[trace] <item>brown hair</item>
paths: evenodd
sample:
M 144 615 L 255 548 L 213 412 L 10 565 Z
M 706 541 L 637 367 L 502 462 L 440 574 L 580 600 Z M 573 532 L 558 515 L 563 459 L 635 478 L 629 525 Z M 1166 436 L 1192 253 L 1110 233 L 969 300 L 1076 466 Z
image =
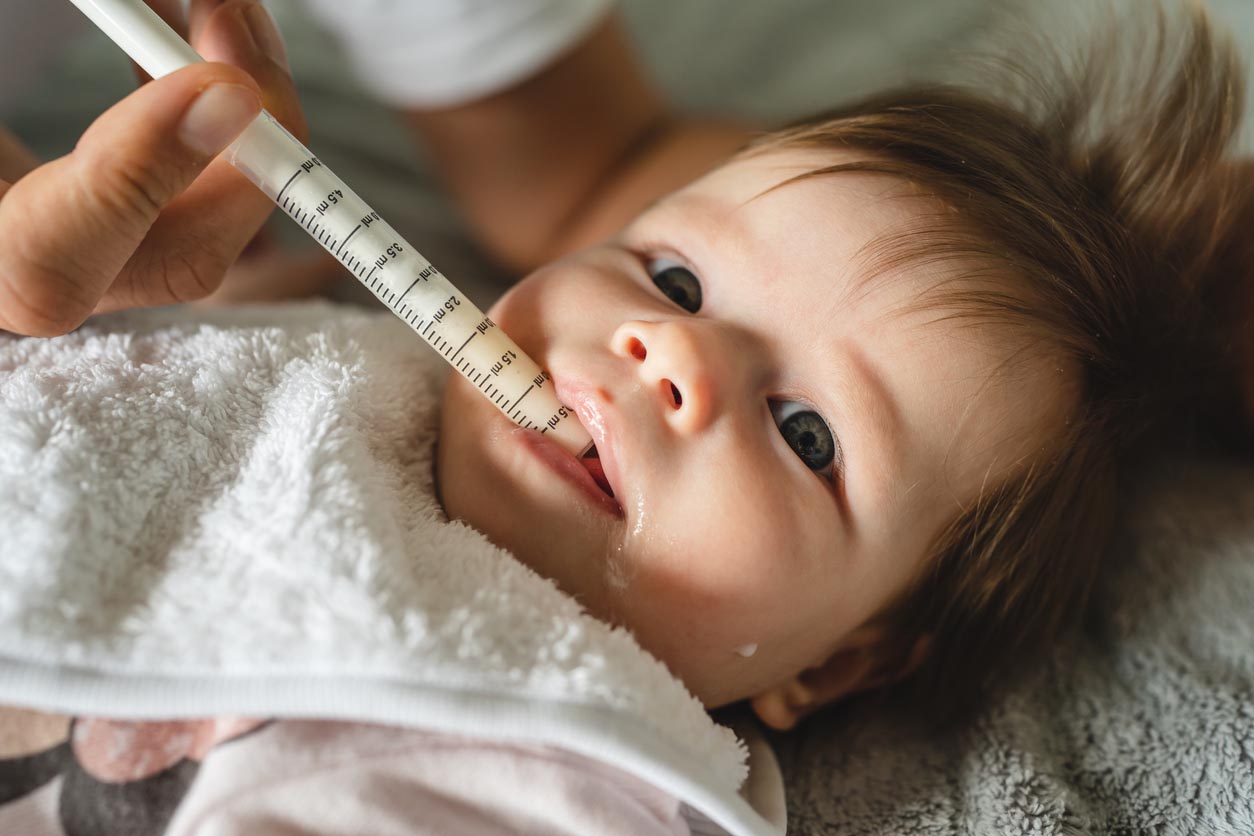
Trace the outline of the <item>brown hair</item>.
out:
M 910 587 L 878 616 L 891 635 L 888 658 L 900 666 L 918 636 L 932 636 L 924 661 L 902 686 L 934 721 L 960 719 L 1016 661 L 1031 657 L 1077 625 L 1116 524 L 1119 491 L 1139 453 L 1154 447 L 1168 429 L 1177 437 L 1197 404 L 1220 404 L 1224 341 L 1213 339 L 1215 291 L 1210 280 L 1231 233 L 1231 186 L 1223 158 L 1240 120 L 1241 72 L 1229 41 L 1217 35 L 1198 4 L 1188 6 L 1186 26 L 1173 26 L 1157 3 L 1157 16 L 1137 27 L 1120 22 L 1120 37 L 1095 41 L 1081 61 L 1049 54 L 1051 70 L 1008 68 L 1007 96 L 954 86 L 909 89 L 877 96 L 766 137 L 750 149 L 814 148 L 856 152 L 857 160 L 806 173 L 803 178 L 857 171 L 900 178 L 945 203 L 947 213 L 929 216 L 927 227 L 875 243 L 878 267 L 945 261 L 967 270 L 940 301 L 950 315 L 1030 327 L 1080 370 L 1078 405 L 1050 444 L 1002 483 L 990 486 L 934 539 L 932 555 Z M 1129 42 L 1140 54 L 1129 59 Z

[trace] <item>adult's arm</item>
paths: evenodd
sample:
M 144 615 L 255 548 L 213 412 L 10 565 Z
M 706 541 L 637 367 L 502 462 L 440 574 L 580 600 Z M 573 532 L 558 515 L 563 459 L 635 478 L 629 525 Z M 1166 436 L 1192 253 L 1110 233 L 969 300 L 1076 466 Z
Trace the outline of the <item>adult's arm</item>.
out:
M 616 15 L 610 15 L 570 50 L 536 74 L 509 89 L 460 106 L 407 111 L 407 119 L 429 151 L 463 213 L 485 248 L 506 266 L 522 272 L 613 232 L 657 197 L 685 183 L 723 160 L 752 137 L 749 128 L 730 122 L 680 117 L 666 102 L 646 76 Z
M 45 337 L 71 331 L 94 312 L 188 301 L 209 294 L 273 208 L 269 200 L 224 161 L 214 159 L 264 106 L 296 133 L 304 134 L 304 124 L 280 39 L 268 15 L 255 0 L 194 0 L 191 10 L 192 43 L 207 60 L 145 85 L 96 119 L 69 155 L 31 169 L 8 137 L 0 177 L 21 176 L 0 180 L 0 329 Z
M 479 243 L 500 263 L 518 275 L 616 231 L 652 201 L 717 165 L 752 137 L 750 128 L 730 121 L 703 120 L 677 114 L 648 80 L 616 16 L 600 14 L 584 27 L 585 15 L 603 5 L 599 0 L 537 0 L 516 6 L 478 7 L 474 14 L 500 17 L 466 23 L 468 34 L 449 24 L 456 1 L 404 6 L 376 0 L 362 9 L 327 0 L 309 0 L 312 9 L 340 34 L 365 83 L 401 111 L 428 153 Z M 344 273 L 334 259 L 318 250 L 311 258 L 276 256 L 239 264 L 211 301 L 222 304 L 315 293 Z M 533 31 L 525 25 L 530 14 L 565 16 L 551 28 Z M 566 50 L 548 51 L 554 40 L 574 36 Z M 511 78 L 518 62 L 530 68 Z M 520 27 L 517 32 L 502 27 L 512 21 Z

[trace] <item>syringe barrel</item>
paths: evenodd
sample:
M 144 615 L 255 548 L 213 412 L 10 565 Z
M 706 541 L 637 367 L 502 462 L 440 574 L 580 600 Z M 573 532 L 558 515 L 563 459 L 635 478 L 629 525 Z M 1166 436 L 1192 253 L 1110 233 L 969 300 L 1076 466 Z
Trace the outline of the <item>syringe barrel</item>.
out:
M 389 225 L 264 110 L 223 155 L 307 231 L 514 422 L 546 434 L 577 455 L 591 447 L 591 439 L 572 412 L 558 402 L 550 377 Z M 155 79 L 202 58 L 142 0 L 70 0 Z
M 264 110 L 223 155 L 300 225 L 390 309 L 401 318 L 516 424 L 543 432 L 577 456 L 590 448 L 592 441 L 571 410 L 558 401 L 551 377 L 338 177 Z

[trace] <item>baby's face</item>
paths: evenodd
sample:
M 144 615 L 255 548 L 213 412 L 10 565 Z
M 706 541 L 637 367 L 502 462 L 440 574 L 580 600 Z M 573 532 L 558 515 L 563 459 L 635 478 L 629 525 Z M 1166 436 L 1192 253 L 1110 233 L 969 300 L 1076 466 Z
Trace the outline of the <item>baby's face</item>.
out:
M 492 318 L 553 376 L 561 402 L 575 409 L 596 443 L 614 499 L 573 476 L 574 460 L 531 431 L 519 430 L 462 378 L 452 374 L 443 408 L 438 473 L 444 506 L 573 595 L 595 616 L 627 627 L 710 707 L 755 694 L 840 650 L 918 571 L 932 537 L 987 485 L 1036 453 L 1064 406 L 1064 381 L 1054 360 L 1011 343 L 1005 332 L 943 318 L 917 300 L 945 276 L 938 267 L 908 266 L 870 277 L 860 251 L 869 242 L 908 223 L 927 201 L 901 199 L 902 185 L 883 178 L 846 174 L 813 178 L 767 191 L 791 176 L 838 161 L 829 152 L 777 151 L 736 160 L 648 209 L 615 240 L 549 265 L 518 284 L 491 311 Z

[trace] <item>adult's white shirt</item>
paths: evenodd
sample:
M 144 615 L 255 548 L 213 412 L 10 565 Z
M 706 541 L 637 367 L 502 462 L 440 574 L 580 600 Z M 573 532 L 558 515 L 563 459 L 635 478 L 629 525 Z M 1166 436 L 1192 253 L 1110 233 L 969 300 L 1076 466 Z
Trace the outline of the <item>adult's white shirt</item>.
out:
M 304 0 L 311 14 L 336 35 L 366 88 L 391 105 L 420 108 L 458 105 L 505 89 L 537 72 L 590 32 L 610 7 L 612 0 Z M 90 25 L 67 0 L 0 0 L 0 110 L 27 87 L 68 41 Z

